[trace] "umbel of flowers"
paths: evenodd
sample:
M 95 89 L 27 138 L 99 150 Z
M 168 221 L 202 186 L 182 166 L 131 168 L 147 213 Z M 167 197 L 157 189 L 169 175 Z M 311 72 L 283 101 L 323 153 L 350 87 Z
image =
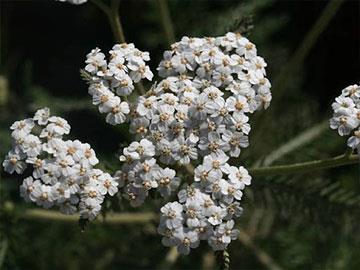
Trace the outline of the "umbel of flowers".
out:
M 342 90 L 341 95 L 337 97 L 332 105 L 333 111 L 333 116 L 330 120 L 330 127 L 333 129 L 337 129 L 340 136 L 347 136 L 351 135 L 348 139 L 347 143 L 348 147 L 353 149 L 357 149 L 358 153 L 360 148 L 360 87 L 355 84 L 349 86 Z
M 239 158 L 242 149 L 249 146 L 248 136 L 251 129 L 248 115 L 269 106 L 271 100 L 270 83 L 266 76 L 264 59 L 257 55 L 256 46 L 246 38 L 237 33 L 228 33 L 222 37 L 194 38 L 184 37 L 178 42 L 172 45 L 171 50 L 164 52 L 164 56 L 157 69 L 162 80 L 154 84 L 145 94 L 139 95 L 135 89 L 135 84 L 143 79 L 152 80 L 153 74 L 146 63 L 149 59 L 149 53 L 138 50 L 133 44 L 117 44 L 110 50 L 108 59 L 97 47 L 87 55 L 85 71 L 93 104 L 97 106 L 100 112 L 106 114 L 106 121 L 113 125 L 129 122 L 129 130 L 136 138 L 129 146 L 124 148 L 119 158 L 122 163 L 121 169 L 111 176 L 91 167 L 96 164 L 86 163 L 85 177 L 78 178 L 78 172 L 84 173 L 82 163 L 78 158 L 74 159 L 65 146 L 51 151 L 49 160 L 55 162 L 64 156 L 70 159 L 71 174 L 65 175 L 61 166 L 57 165 L 56 170 L 61 172 L 49 186 L 63 186 L 74 175 L 79 187 L 65 202 L 74 206 L 73 212 L 79 209 L 82 217 L 92 219 L 98 214 L 105 193 L 112 195 L 120 188 L 120 192 L 135 206 L 142 205 L 152 189 L 156 190 L 166 199 L 178 191 L 178 200 L 163 205 L 158 230 L 163 237 L 162 243 L 167 246 L 177 246 L 178 251 L 187 255 L 191 248 L 196 248 L 201 240 L 207 241 L 214 250 L 224 250 L 237 236 L 238 230 L 234 229 L 235 223 L 234 219 L 240 216 L 242 211 L 240 203 L 244 188 L 251 183 L 251 177 L 243 166 L 230 166 L 230 158 Z M 179 174 L 185 167 L 192 172 L 180 179 Z M 15 153 L 29 155 L 27 149 L 20 149 Z M 43 144 L 51 146 L 52 139 L 41 137 L 47 139 Z M 29 189 L 24 184 L 23 192 L 25 199 Z M 20 163 L 28 157 L 20 156 L 15 158 Z M 4 164 L 10 172 L 10 157 Z M 29 186 L 37 186 L 39 182 L 31 180 Z M 29 199 L 37 202 L 42 200 L 29 195 Z M 58 199 L 52 199 L 52 204 L 61 204 Z
M 93 150 L 88 143 L 83 143 L 78 140 L 64 140 L 63 136 L 69 134 L 70 126 L 65 119 L 55 116 L 51 116 L 48 108 L 37 110 L 34 117 L 15 122 L 11 127 L 12 133 L 13 147 L 6 156 L 3 165 L 6 172 L 28 175 L 20 187 L 20 195 L 28 202 L 33 202 L 45 208 L 58 207 L 62 213 L 71 214 L 79 212 L 82 218 L 92 220 L 100 213 L 102 203 L 106 194 L 113 195 L 118 191 L 118 183 L 111 175 L 93 167 L 99 162 Z
M 173 44 L 171 50 L 164 52 L 164 57 L 158 68 L 159 75 L 164 78 L 154 85 L 146 94 L 138 96 L 135 101 L 123 106 L 131 110 L 122 111 L 121 121 L 108 121 L 113 111 L 120 113 L 119 104 L 126 103 L 125 96 L 130 95 L 134 89 L 133 84 L 143 78 L 151 80 L 152 74 L 144 62 L 149 60 L 148 54 L 137 50 L 132 44 L 115 45 L 110 52 L 110 62 L 105 61 L 105 55 L 95 48 L 88 56 L 85 69 L 91 76 L 89 91 L 95 105 L 99 106 L 99 111 L 108 113 L 107 121 L 114 125 L 125 121 L 125 114 L 130 123 L 130 132 L 135 135 L 136 140 L 123 150 L 120 161 L 124 162 L 122 169 L 116 173 L 124 194 L 133 206 L 142 205 L 151 189 L 157 189 L 164 198 L 168 197 L 182 184 L 175 171 L 180 165 L 195 167 L 193 179 L 189 185 L 183 184 L 178 194 L 178 201 L 167 203 L 161 210 L 161 218 L 158 230 L 163 237 L 162 243 L 167 246 L 177 246 L 180 253 L 188 254 L 191 248 L 197 247 L 200 240 L 205 240 L 216 250 L 225 249 L 230 242 L 237 237 L 238 231 L 234 229 L 234 218 L 240 216 L 242 210 L 240 202 L 245 186 L 250 184 L 251 178 L 244 167 L 231 166 L 228 162 L 231 157 L 239 157 L 241 149 L 249 145 L 248 136 L 250 129 L 248 114 L 269 106 L 271 99 L 270 85 L 265 72 L 266 63 L 263 58 L 257 56 L 256 46 L 243 36 L 233 33 L 228 33 L 224 36 L 215 38 L 195 38 L 183 37 L 181 41 Z M 119 81 L 125 82 L 119 89 Z M 124 86 L 129 88 L 125 91 L 121 90 Z

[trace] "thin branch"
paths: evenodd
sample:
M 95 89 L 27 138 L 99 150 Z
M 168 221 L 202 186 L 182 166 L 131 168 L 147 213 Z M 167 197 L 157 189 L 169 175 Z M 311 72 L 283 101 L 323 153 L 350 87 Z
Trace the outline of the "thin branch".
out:
M 157 220 L 158 216 L 153 213 L 149 212 L 144 212 L 142 213 L 132 213 L 110 214 L 106 215 L 106 218 L 103 219 L 99 218 L 94 222 L 109 224 L 133 224 L 138 223 L 138 224 L 151 222 Z M 49 220 L 66 222 L 73 223 L 77 223 L 80 218 L 76 215 L 68 215 L 62 214 L 57 211 L 53 210 L 30 209 L 25 211 L 25 213 L 20 217 L 23 219 L 32 220 L 36 220 L 49 221 Z
M 167 0 L 157 0 L 160 12 L 162 25 L 166 36 L 167 40 L 169 46 L 175 42 L 175 35 L 172 21 L 171 19 L 169 10 Z
M 105 4 L 100 0 L 89 0 L 93 3 L 101 10 L 104 12 L 107 17 L 111 27 L 115 40 L 120 43 L 125 43 L 125 37 L 122 25 L 120 19 L 119 12 L 120 0 L 111 0 L 111 6 L 109 6 Z
M 358 155 L 353 154 L 349 154 L 349 151 L 346 151 L 346 153 L 332 158 L 320 160 L 316 160 L 286 165 L 282 165 L 262 167 L 259 168 L 255 167 L 248 169 L 249 172 L 252 177 L 261 176 L 266 176 L 281 175 L 302 173 L 306 173 L 325 169 L 343 166 L 355 164 L 360 164 L 360 160 Z M 183 166 L 189 174 L 194 175 L 194 167 L 190 164 Z
M 125 43 L 126 41 L 123 28 L 121 22 L 119 13 L 120 1 L 121 0 L 112 0 L 111 3 L 111 11 L 109 15 L 109 19 L 112 29 L 114 36 L 117 42 L 121 43 Z
M 360 163 L 358 155 L 350 155 L 344 154 L 339 156 L 332 158 L 321 160 L 317 160 L 286 165 L 273 166 L 258 168 L 253 168 L 249 169 L 249 173 L 254 177 L 259 176 L 264 176 L 281 175 L 301 173 L 306 173 L 326 169 L 331 168 Z

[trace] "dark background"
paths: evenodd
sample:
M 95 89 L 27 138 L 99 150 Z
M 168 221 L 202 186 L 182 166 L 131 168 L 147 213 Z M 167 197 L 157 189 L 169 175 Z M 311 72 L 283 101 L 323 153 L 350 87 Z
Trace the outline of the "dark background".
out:
M 250 147 L 243 152 L 242 161 L 248 168 L 294 136 L 331 117 L 331 103 L 344 87 L 359 82 L 360 60 L 360 1 L 344 1 L 328 25 L 318 38 L 306 57 L 290 70 L 286 70 L 297 49 L 304 42 L 304 38 L 327 5 L 328 1 L 211 1 L 169 0 L 168 4 L 177 40 L 183 36 L 213 36 L 225 34 L 229 30 L 248 30 L 245 35 L 257 45 L 259 55 L 263 56 L 268 64 L 267 70 L 270 81 L 276 82 L 272 90 L 274 103 L 267 112 L 259 113 L 253 120 L 253 130 L 250 136 Z M 86 85 L 79 76 L 79 69 L 83 67 L 86 54 L 96 46 L 107 52 L 115 44 L 106 16 L 91 3 L 78 6 L 50 1 L 0 1 L 1 29 L 0 152 L 3 157 L 10 146 L 9 126 L 15 120 L 31 114 L 39 107 L 46 106 L 68 120 L 72 127 L 71 137 L 90 143 L 103 161 L 118 166 L 116 154 L 121 145 L 132 140 L 125 127 L 110 127 L 91 104 Z M 359 168 L 355 166 L 298 176 L 254 178 L 254 183 L 244 200 L 245 215 L 238 223 L 247 230 L 257 250 L 238 242 L 231 245 L 230 251 L 233 268 L 272 268 L 260 259 L 259 250 L 265 252 L 272 260 L 285 269 L 329 268 L 354 269 L 360 266 L 359 228 L 358 224 L 360 200 Z M 82 269 L 153 268 L 160 265 L 167 251 L 160 243 L 160 237 L 153 234 L 155 224 L 119 227 L 104 225 L 92 225 L 82 234 L 76 224 L 30 221 L 20 218 L 27 207 L 19 198 L 18 189 L 21 179 L 2 174 L 1 185 L 1 224 L 2 244 L 7 243 L 4 258 L 0 257 L 0 264 L 9 269 Z M 120 13 L 127 41 L 133 43 L 141 50 L 150 52 L 150 65 L 154 71 L 168 45 L 161 22 L 157 1 L 143 0 L 123 1 L 120 7 Z M 327 128 L 319 137 L 279 161 L 285 163 L 327 157 L 343 153 L 346 140 Z M 204 245 L 187 257 L 178 259 L 174 268 L 198 268 L 204 264 L 200 258 L 209 251 Z M 156 210 L 162 202 L 138 210 L 151 209 Z M 343 196 L 352 190 L 355 197 Z M 244 21 L 251 21 L 251 27 L 245 27 Z M 125 210 L 131 211 L 126 204 Z

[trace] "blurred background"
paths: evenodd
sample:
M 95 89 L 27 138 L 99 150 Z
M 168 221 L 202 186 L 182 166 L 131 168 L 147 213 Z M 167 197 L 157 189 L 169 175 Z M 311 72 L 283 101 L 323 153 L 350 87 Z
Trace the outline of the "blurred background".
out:
M 127 41 L 135 43 L 140 50 L 149 51 L 151 56 L 150 64 L 153 72 L 173 37 L 177 40 L 184 36 L 220 36 L 229 31 L 240 31 L 257 45 L 259 55 L 263 56 L 268 64 L 267 71 L 272 84 L 273 102 L 269 109 L 252 117 L 252 131 L 250 135 L 250 147 L 243 151 L 240 162 L 247 167 L 288 163 L 332 157 L 345 152 L 345 140 L 328 128 L 328 120 L 331 116 L 331 103 L 343 88 L 360 81 L 360 1 L 286 1 L 264 0 L 247 1 L 177 0 L 121 0 L 120 15 Z M 106 16 L 90 2 L 80 6 L 53 1 L 1 1 L 0 2 L 1 28 L 0 89 L 0 163 L 11 145 L 9 127 L 15 120 L 30 116 L 37 108 L 48 106 L 52 112 L 67 119 L 72 126 L 71 137 L 90 143 L 103 163 L 113 168 L 120 168 L 117 157 L 120 147 L 132 140 L 125 125 L 119 128 L 106 124 L 104 118 L 91 103 L 86 84 L 79 75 L 79 69 L 83 67 L 86 54 L 96 46 L 107 52 L 115 43 Z M 232 269 L 360 269 L 360 165 L 355 165 L 313 173 L 275 177 L 256 177 L 243 198 L 244 215 L 238 220 L 240 239 L 231 243 L 229 250 Z M 206 243 L 186 256 L 177 256 L 162 245 L 156 232 L 157 220 L 133 224 L 116 224 L 101 222 L 88 225 L 83 232 L 74 220 L 39 219 L 27 214 L 34 206 L 26 204 L 21 200 L 18 189 L 22 179 L 2 172 L 0 184 L 0 269 L 138 269 L 161 268 L 184 269 L 215 269 L 220 267 Z M 139 209 L 131 209 L 127 202 L 118 198 L 115 203 L 110 201 L 105 205 L 108 212 L 158 212 L 164 201 L 155 198 Z

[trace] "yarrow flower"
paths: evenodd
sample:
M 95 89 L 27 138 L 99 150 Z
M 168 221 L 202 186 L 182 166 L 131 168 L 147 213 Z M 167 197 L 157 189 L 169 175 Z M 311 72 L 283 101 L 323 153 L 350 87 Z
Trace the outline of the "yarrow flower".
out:
M 136 96 L 134 84 L 144 79 L 152 80 L 153 75 L 146 63 L 150 58 L 148 53 L 139 51 L 133 44 L 116 44 L 109 53 L 109 59 L 97 48 L 91 51 L 87 56 L 84 76 L 89 83 L 88 90 L 94 105 L 98 106 L 99 112 L 107 114 L 106 121 L 113 125 L 129 122 L 129 133 L 134 135 L 134 141 L 124 148 L 119 158 L 122 166 L 113 176 L 93 167 L 99 162 L 91 146 L 77 141 L 64 141 L 62 137 L 70 133 L 70 125 L 62 118 L 51 115 L 47 108 L 35 112 L 35 117 L 16 122 L 11 126 L 14 145 L 3 164 L 6 171 L 21 173 L 29 166 L 32 174 L 24 179 L 20 191 L 25 200 L 46 208 L 58 206 L 62 212 L 69 214 L 79 212 L 82 218 L 92 220 L 99 214 L 106 194 L 113 196 L 119 191 L 136 207 L 142 205 L 151 192 L 158 191 L 163 198 L 170 198 L 176 191 L 178 200 L 169 202 L 162 207 L 158 232 L 163 236 L 162 243 L 166 246 L 176 246 L 180 253 L 187 254 L 199 245 L 200 241 L 206 241 L 215 250 L 224 250 L 238 235 L 234 219 L 242 214 L 241 201 L 245 187 L 251 184 L 251 177 L 245 167 L 230 166 L 230 159 L 239 157 L 243 149 L 249 146 L 248 136 L 251 129 L 248 115 L 269 106 L 271 100 L 270 83 L 266 76 L 264 59 L 257 55 L 256 46 L 240 34 L 228 33 L 222 37 L 194 38 L 184 37 L 166 52 L 157 69 L 162 80 L 155 83 L 144 95 Z M 193 171 L 193 175 L 181 173 L 182 168 Z M 181 183 L 181 179 L 188 179 L 189 183 Z
M 99 48 L 93 49 L 87 56 L 86 65 L 84 69 L 90 77 L 89 80 L 89 93 L 92 97 L 94 105 L 98 106 L 100 113 L 107 113 L 106 122 L 115 125 L 120 124 L 125 122 L 130 112 L 130 108 L 127 101 L 127 96 L 131 95 L 134 89 L 134 83 L 138 83 L 142 79 L 152 80 L 153 74 L 145 63 L 150 60 L 149 53 L 141 51 L 135 48 L 134 44 L 125 44 L 115 44 L 109 53 L 110 57 L 109 62 Z
M 172 49 L 164 53 L 164 59 L 159 63 L 158 71 L 163 80 L 157 83 L 144 95 L 139 96 L 134 104 L 130 104 L 131 112 L 129 113 L 130 131 L 138 139 L 124 149 L 120 159 L 124 163 L 121 170 L 115 174 L 121 179 L 122 190 L 133 206 L 143 204 L 151 189 L 157 189 L 163 197 L 167 197 L 177 190 L 181 183 L 175 175 L 179 164 L 186 166 L 191 164 L 195 166 L 193 182 L 178 191 L 178 201 L 168 203 L 161 210 L 161 217 L 158 231 L 163 237 L 162 243 L 167 246 L 177 246 L 178 251 L 187 255 L 192 248 L 196 248 L 201 240 L 205 240 L 215 250 L 225 249 L 231 241 L 236 238 L 238 231 L 233 229 L 234 223 L 233 219 L 242 213 L 240 202 L 245 187 L 251 183 L 251 177 L 245 168 L 229 166 L 229 157 L 239 157 L 242 149 L 249 145 L 248 135 L 251 129 L 248 114 L 269 106 L 271 100 L 270 83 L 266 77 L 265 69 L 266 64 L 263 58 L 257 56 L 255 45 L 239 34 L 229 33 L 222 37 L 214 38 L 193 38 L 183 37 L 181 41 L 172 45 Z M 168 166 L 162 169 L 161 164 Z M 99 60 L 100 65 L 106 65 Z
M 63 140 L 63 135 L 70 133 L 70 126 L 66 120 L 60 117 L 51 116 L 48 107 L 37 111 L 33 118 L 17 121 L 11 126 L 13 143 L 13 147 L 7 155 L 3 163 L 4 170 L 11 174 L 15 172 L 19 174 L 26 173 L 30 175 L 24 179 L 19 191 L 25 201 L 34 203 L 45 208 L 58 207 L 62 213 L 71 214 L 78 212 L 83 219 L 94 220 L 99 213 L 106 194 L 113 196 L 118 190 L 118 184 L 117 179 L 93 167 L 99 162 L 93 149 L 87 143 L 83 143 L 78 140 Z M 25 171 L 27 167 L 31 168 Z
M 355 150 L 356 148 L 359 153 L 360 145 L 360 86 L 355 84 L 349 86 L 342 90 L 341 95 L 337 97 L 332 105 L 333 112 L 333 116 L 330 120 L 330 128 L 337 129 L 340 136 L 350 136 L 347 142 L 347 146 Z

